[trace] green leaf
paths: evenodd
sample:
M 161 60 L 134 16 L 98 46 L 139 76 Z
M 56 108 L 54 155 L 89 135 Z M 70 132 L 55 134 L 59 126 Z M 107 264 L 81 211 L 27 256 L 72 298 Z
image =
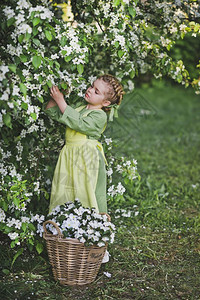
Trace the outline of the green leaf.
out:
M 26 86 L 22 83 L 20 83 L 20 91 L 23 93 L 24 97 L 27 93 L 27 89 Z
M 135 76 L 135 70 L 132 70 L 130 73 L 130 78 L 134 78 Z
M 40 22 L 40 18 L 36 17 L 37 18 L 34 18 L 32 22 L 33 22 L 33 26 L 35 26 L 39 24 Z
M 22 69 L 21 71 L 20 68 L 17 68 L 16 74 L 17 72 L 17 74 L 21 80 L 21 82 L 24 82 L 25 80 L 25 78 L 22 73 Z
M 10 189 L 12 191 L 17 191 L 18 189 L 18 185 L 12 185 Z
M 114 0 L 114 1 L 113 5 L 116 6 L 118 6 L 120 4 L 121 0 Z
M 68 52 L 66 50 L 62 50 L 61 53 L 63 56 Z
M 9 227 L 6 227 L 4 230 L 5 235 L 6 234 L 10 233 L 13 229 Z M 15 245 L 14 241 L 13 242 Z M 12 242 L 11 241 L 11 243 L 12 243 Z
M 39 255 L 43 250 L 44 248 L 43 245 L 43 244 L 38 242 L 36 245 L 36 249 Z
M 42 83 L 43 82 L 43 78 L 40 74 L 38 78 L 39 83 Z
M 13 259 L 11 265 L 11 269 L 13 265 L 18 257 L 22 254 L 24 249 L 22 248 L 20 248 L 15 255 Z
M 24 232 L 26 231 L 27 227 L 27 223 L 22 223 L 22 226 L 21 227 Z
M 12 64 L 8 66 L 11 71 L 15 73 L 16 73 L 16 65 Z
M 15 20 L 15 18 L 13 17 L 7 20 L 7 25 L 8 27 L 14 24 Z
M 15 247 L 15 241 L 12 241 L 10 245 L 12 249 L 13 248 Z
M 28 242 L 30 245 L 34 245 L 34 244 L 33 240 L 29 238 L 28 241 Z
M 3 114 L 3 122 L 7 127 L 12 128 L 11 117 L 9 113 L 5 113 L 7 114 Z
M 49 60 L 48 62 L 49 66 L 53 67 L 54 61 Z
M 15 198 L 14 197 L 13 202 L 15 205 L 15 206 L 19 208 L 20 200 L 19 198 Z
M 77 69 L 79 74 L 81 75 L 82 74 L 84 70 L 84 66 L 82 64 L 78 64 L 80 65 L 77 65 Z
M 121 58 L 123 56 L 124 52 L 125 51 L 119 50 L 118 53 L 119 58 Z
M 20 55 L 20 60 L 24 63 L 25 61 L 26 63 L 28 59 L 27 56 L 26 56 L 23 54 Z
M 32 32 L 33 37 L 34 36 L 38 34 L 38 31 L 36 27 L 33 27 Z
M 119 42 L 117 40 L 115 43 L 115 47 L 118 48 L 119 46 Z
M 180 73 L 177 77 L 178 84 L 179 83 L 181 83 L 183 79 L 182 75 Z
M 41 60 L 42 61 L 40 56 L 35 56 L 32 58 L 32 62 L 33 66 L 37 69 L 41 64 Z
M 36 120 L 37 118 L 37 114 L 36 113 L 32 113 L 30 114 L 33 120 Z
M 29 223 L 28 226 L 31 230 L 35 231 L 36 228 L 35 227 L 32 223 Z
M 42 87 L 46 93 L 47 91 L 48 93 L 48 88 L 47 84 L 43 85 Z
M 22 43 L 23 39 L 24 39 L 24 35 L 22 34 L 18 36 L 18 39 L 19 43 Z
M 57 69 L 60 69 L 60 64 L 56 61 L 54 61 L 54 63 Z
M 168 52 L 170 50 L 171 46 L 169 43 L 166 48 L 167 48 Z
M 44 31 L 46 32 L 44 32 L 47 39 L 50 41 L 52 40 L 52 35 L 50 31 L 46 30 Z
M 183 39 L 185 35 L 185 33 L 183 32 L 181 32 L 181 38 Z
M 26 31 L 25 36 L 26 41 L 27 41 L 31 38 L 31 34 L 27 32 Z
M 34 11 L 32 12 L 31 13 L 31 18 L 33 19 L 35 14 L 37 13 Z
M 3 210 L 6 211 L 8 210 L 8 205 L 4 200 L 2 203 Z
M 67 62 L 71 61 L 72 57 L 71 56 L 67 56 L 63 59 Z
M 31 230 L 35 231 L 35 226 L 31 223 L 29 223 L 28 226 Z
M 198 32 L 200 27 L 199 23 L 198 25 L 197 23 L 194 27 L 194 32 Z
M 24 102 L 23 103 L 22 101 L 21 106 L 24 110 L 27 110 L 28 108 L 28 104 Z
M 38 96 L 38 100 L 42 103 L 44 103 L 44 99 L 41 95 L 39 98 Z
M 49 200 L 47 199 L 49 199 L 49 194 L 46 190 L 44 193 L 45 199 Z
M 60 43 L 63 48 L 66 44 L 67 39 L 66 36 L 62 36 Z
M 3 269 L 2 271 L 5 275 L 9 275 L 10 273 L 11 272 L 7 269 Z
M 48 87 L 51 88 L 53 85 L 51 81 L 49 79 L 47 82 Z
M 68 87 L 67 83 L 63 82 L 62 81 L 61 86 L 65 91 Z
M 41 45 L 40 44 L 40 41 L 37 39 L 33 39 L 33 43 L 37 46 Z
M 130 15 L 134 18 L 136 14 L 136 10 L 132 7 L 130 6 L 128 10 L 129 10 Z

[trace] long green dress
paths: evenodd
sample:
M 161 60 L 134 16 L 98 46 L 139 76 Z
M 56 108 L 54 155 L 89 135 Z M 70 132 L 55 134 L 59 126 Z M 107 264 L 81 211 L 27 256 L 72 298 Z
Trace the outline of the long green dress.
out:
M 97 211 L 102 212 L 107 212 L 106 189 L 106 170 L 105 165 L 106 161 L 101 143 L 98 140 L 105 129 L 107 122 L 107 115 L 102 109 L 94 110 L 87 109 L 86 105 L 74 109 L 68 105 L 62 115 L 57 105 L 45 111 L 51 118 L 63 124 L 67 125 L 66 132 L 66 142 L 60 153 L 55 170 L 52 185 L 49 212 L 58 205 L 60 205 L 72 201 L 76 198 L 79 199 L 84 207 L 96 208 Z

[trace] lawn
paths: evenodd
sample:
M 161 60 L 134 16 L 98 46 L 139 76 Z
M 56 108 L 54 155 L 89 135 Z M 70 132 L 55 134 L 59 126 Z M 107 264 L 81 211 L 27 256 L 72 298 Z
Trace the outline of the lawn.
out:
M 138 88 L 130 95 L 126 95 L 117 120 L 107 130 L 106 135 L 112 134 L 117 142 L 117 154 L 137 159 L 141 182 L 127 187 L 125 202 L 117 204 L 109 203 L 111 217 L 117 228 L 115 243 L 108 248 L 111 255 L 110 262 L 102 266 L 96 280 L 90 285 L 83 287 L 74 287 L 62 286 L 53 280 L 51 269 L 45 251 L 41 255 L 26 253 L 17 259 L 14 265 L 11 269 L 13 250 L 9 250 L 5 240 L 0 243 L 1 276 L 0 289 L 1 299 L 53 299 L 84 299 L 104 299 L 160 299 L 181 299 L 186 300 L 200 299 L 200 220 L 199 209 L 200 187 L 200 99 L 192 90 L 181 87 L 155 83 L 152 87 Z M 132 216 L 130 217 L 121 216 L 116 219 L 115 208 L 123 209 Z

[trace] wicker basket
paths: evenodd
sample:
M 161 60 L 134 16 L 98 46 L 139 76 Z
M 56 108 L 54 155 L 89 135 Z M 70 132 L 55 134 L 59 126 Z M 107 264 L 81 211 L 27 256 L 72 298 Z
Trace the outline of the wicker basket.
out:
M 99 247 L 94 245 L 87 247 L 76 239 L 70 239 L 64 238 L 57 224 L 49 220 L 43 223 L 44 230 L 43 237 L 46 241 L 46 244 L 50 263 L 52 267 L 54 279 L 59 281 L 61 285 L 83 285 L 88 284 L 94 281 L 96 277 L 98 272 L 107 247 L 107 245 L 103 247 Z M 47 232 L 46 225 L 51 223 L 56 229 L 58 233 L 57 235 Z

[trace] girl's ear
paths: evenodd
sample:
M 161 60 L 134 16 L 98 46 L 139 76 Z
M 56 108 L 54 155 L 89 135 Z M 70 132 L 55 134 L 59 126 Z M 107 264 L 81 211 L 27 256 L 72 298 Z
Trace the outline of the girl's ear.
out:
M 104 100 L 103 105 L 105 107 L 110 105 L 112 103 L 108 100 Z

